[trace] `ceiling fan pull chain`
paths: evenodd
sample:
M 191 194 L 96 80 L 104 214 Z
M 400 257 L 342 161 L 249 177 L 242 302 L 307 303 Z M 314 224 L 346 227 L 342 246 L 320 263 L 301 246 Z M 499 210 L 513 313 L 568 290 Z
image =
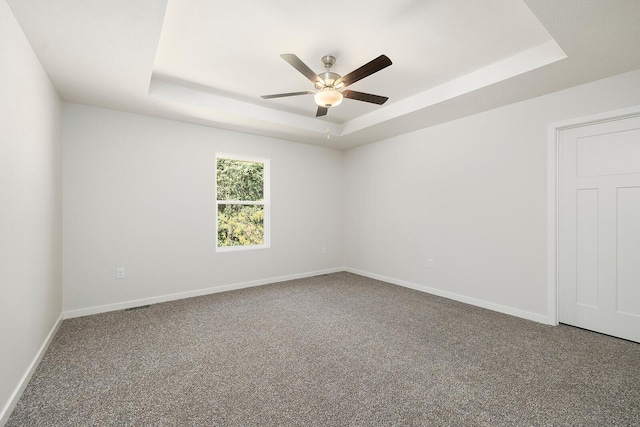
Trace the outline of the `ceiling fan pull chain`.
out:
M 328 107 L 326 116 L 327 124 L 327 131 L 326 129 L 327 135 L 327 141 L 330 141 L 330 137 L 329 120 L 329 115 L 330 107 L 329 109 Z

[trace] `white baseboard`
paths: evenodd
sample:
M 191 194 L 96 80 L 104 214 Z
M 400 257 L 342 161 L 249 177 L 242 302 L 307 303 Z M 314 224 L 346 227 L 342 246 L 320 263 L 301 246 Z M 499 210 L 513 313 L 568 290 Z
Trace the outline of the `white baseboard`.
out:
M 199 296 L 222 292 L 258 286 L 292 280 L 345 271 L 343 267 L 336 268 L 276 277 L 226 285 L 196 290 L 128 301 L 80 309 L 65 311 L 62 318 L 66 319 L 114 311 L 135 307 Z
M 502 305 L 479 299 L 458 294 L 393 278 L 372 273 L 348 267 L 345 267 L 345 271 L 378 280 L 427 293 L 479 307 L 502 313 L 545 324 L 552 324 L 547 316 L 542 315 Z
M 5 405 L 0 412 L 0 426 L 4 426 L 8 420 L 12 412 L 29 382 L 39 364 L 47 350 L 50 344 L 57 332 L 62 322 L 63 318 L 62 314 L 61 314 L 50 331 L 34 358 L 23 375 L 14 391 Z
M 547 316 L 522 310 L 467 296 L 401 280 L 348 267 L 336 268 L 256 280 L 191 291 L 177 293 L 92 307 L 81 309 L 65 311 L 62 315 L 64 319 L 72 318 L 107 312 L 187 298 L 246 288 L 333 273 L 344 271 L 427 293 L 435 295 L 502 313 L 545 324 L 553 324 Z

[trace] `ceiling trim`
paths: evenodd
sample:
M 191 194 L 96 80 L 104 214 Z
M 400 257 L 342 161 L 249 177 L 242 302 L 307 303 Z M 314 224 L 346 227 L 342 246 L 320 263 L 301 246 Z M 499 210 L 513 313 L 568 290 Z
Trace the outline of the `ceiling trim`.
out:
M 214 94 L 189 82 L 185 82 L 155 74 L 152 77 L 149 88 L 149 95 L 168 101 L 182 104 L 188 109 L 191 105 L 194 110 L 203 108 L 209 111 L 207 118 L 214 120 L 224 115 L 226 121 L 230 119 L 240 125 L 256 121 L 302 130 L 319 135 L 325 134 L 328 128 L 331 135 L 344 136 L 415 112 L 452 99 L 566 58 L 566 54 L 553 39 L 546 42 L 417 94 L 341 124 L 324 121 L 291 113 L 276 110 Z

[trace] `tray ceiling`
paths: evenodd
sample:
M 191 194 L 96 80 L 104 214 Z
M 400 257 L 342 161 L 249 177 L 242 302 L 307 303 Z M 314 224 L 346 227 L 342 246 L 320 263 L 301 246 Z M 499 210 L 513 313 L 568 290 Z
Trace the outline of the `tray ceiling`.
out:
M 566 0 L 562 2 L 537 0 L 451 0 L 347 1 L 329 10 L 317 3 L 288 0 L 261 1 L 205 0 L 178 1 L 174 0 L 56 0 L 7 0 L 62 99 L 69 101 L 315 144 L 349 148 L 604 77 L 640 68 L 638 55 L 640 2 L 601 0 Z M 259 95 L 314 89 L 309 81 L 280 57 L 281 53 L 294 53 L 316 72 L 323 71 L 321 57 L 329 53 L 338 59 L 332 71 L 344 75 L 383 53 L 393 60 L 393 65 L 350 86 L 354 90 L 390 97 L 383 106 L 348 100 L 330 110 L 328 117 L 316 118 L 313 95 L 264 100 Z M 329 127 L 331 140 L 325 139 Z

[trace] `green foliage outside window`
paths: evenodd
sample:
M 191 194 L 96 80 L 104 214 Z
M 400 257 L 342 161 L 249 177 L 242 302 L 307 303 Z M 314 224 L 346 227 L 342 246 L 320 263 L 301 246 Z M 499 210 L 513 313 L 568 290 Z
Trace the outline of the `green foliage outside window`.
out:
M 218 210 L 218 247 L 257 245 L 264 245 L 264 208 L 262 204 L 223 203 L 232 201 L 237 202 L 262 202 L 264 198 L 264 163 L 222 158 L 217 158 L 217 190 Z
M 264 243 L 264 211 L 263 206 L 249 205 L 219 205 L 218 210 L 218 247 L 230 246 L 260 245 Z

